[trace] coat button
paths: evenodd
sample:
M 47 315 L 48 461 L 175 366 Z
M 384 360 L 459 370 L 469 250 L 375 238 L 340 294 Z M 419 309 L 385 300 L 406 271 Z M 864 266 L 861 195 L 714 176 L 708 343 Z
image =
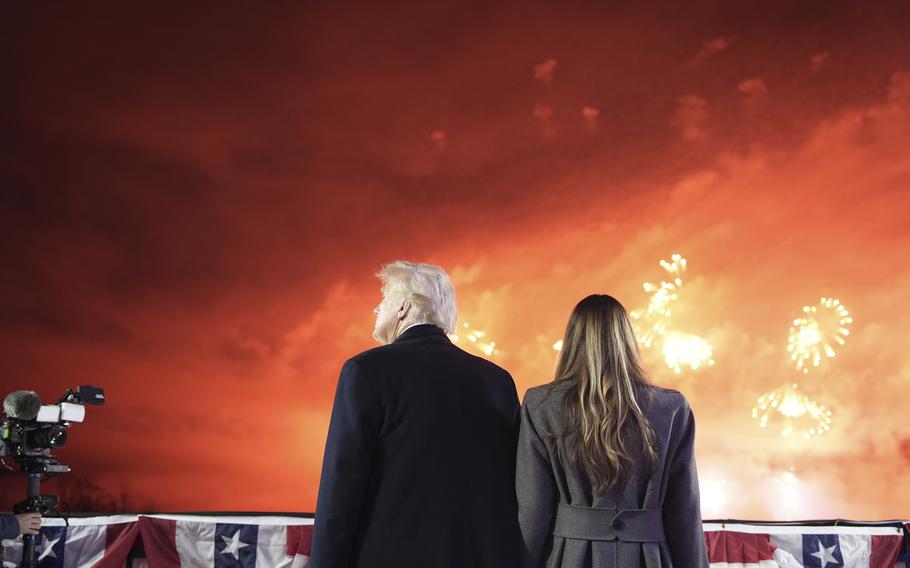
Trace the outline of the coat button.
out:
M 623 528 L 624 524 L 622 520 L 618 518 L 614 518 L 611 523 L 610 527 L 616 531 L 620 530 Z

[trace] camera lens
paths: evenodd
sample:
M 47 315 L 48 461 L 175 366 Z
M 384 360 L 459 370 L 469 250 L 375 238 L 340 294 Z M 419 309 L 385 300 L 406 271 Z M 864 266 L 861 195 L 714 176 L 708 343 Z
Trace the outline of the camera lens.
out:
M 42 448 L 55 448 L 63 446 L 67 439 L 67 432 L 65 428 L 59 424 L 55 424 L 47 427 L 31 431 L 27 433 L 25 442 L 28 447 L 37 449 Z

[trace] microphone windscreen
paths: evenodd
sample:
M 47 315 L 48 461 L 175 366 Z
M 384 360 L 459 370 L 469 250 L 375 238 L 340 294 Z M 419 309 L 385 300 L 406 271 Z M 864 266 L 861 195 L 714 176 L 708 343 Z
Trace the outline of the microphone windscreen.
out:
M 37 394 L 33 391 L 21 390 L 23 391 L 15 391 L 6 396 L 3 405 L 4 412 L 8 417 L 26 421 L 35 419 L 41 407 L 41 401 Z

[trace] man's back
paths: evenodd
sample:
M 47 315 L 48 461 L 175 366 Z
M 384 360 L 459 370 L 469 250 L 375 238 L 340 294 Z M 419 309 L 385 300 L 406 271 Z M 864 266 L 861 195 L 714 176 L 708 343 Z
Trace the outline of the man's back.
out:
M 519 535 L 514 484 L 515 457 L 519 420 L 519 403 L 514 383 L 507 372 L 488 361 L 466 353 L 452 344 L 440 328 L 428 324 L 411 327 L 390 344 L 363 352 L 346 362 L 339 381 L 321 480 L 311 563 L 313 568 L 384 567 L 517 567 Z

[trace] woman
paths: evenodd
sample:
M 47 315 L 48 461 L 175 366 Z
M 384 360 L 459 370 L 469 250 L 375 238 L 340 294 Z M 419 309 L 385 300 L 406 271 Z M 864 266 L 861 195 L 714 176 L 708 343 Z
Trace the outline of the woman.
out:
M 592 295 L 583 299 L 573 310 L 568 323 L 553 382 L 527 390 L 522 407 L 516 474 L 516 489 L 522 538 L 522 568 L 705 568 L 709 567 L 702 526 L 694 450 L 695 420 L 687 399 L 679 392 L 650 384 L 641 366 L 637 342 L 627 312 L 617 300 L 607 295 Z

